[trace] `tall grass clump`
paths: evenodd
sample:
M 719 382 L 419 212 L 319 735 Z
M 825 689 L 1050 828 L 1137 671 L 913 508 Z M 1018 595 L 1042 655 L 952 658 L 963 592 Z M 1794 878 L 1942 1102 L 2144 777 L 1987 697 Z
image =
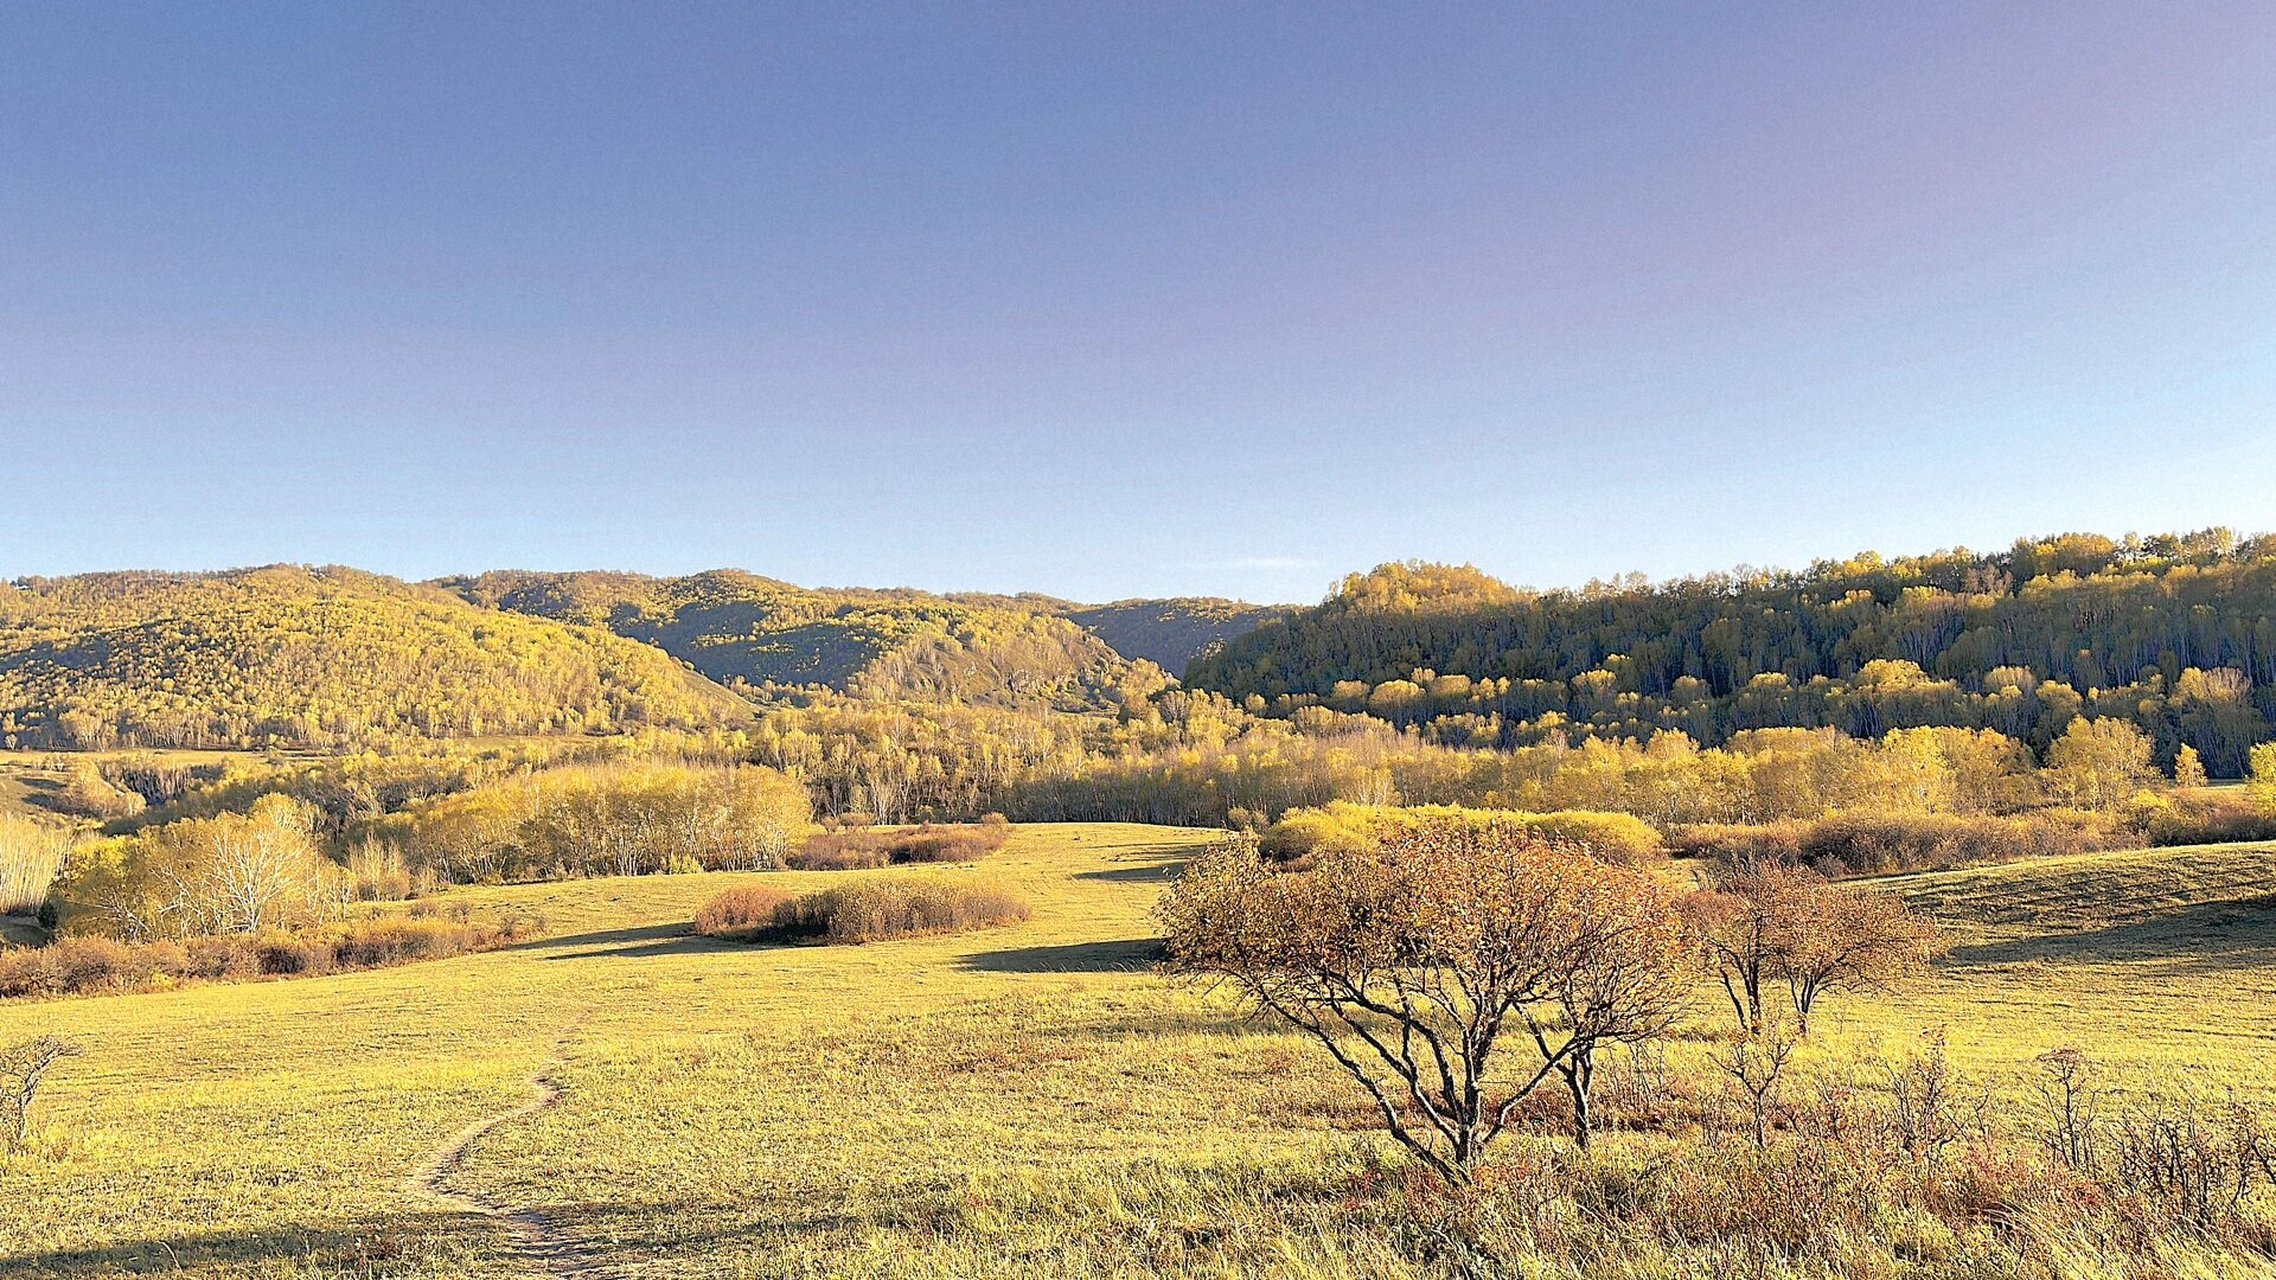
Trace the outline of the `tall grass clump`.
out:
M 855 945 L 904 937 L 954 933 L 1016 923 L 1030 918 L 1030 906 L 1020 897 L 999 885 L 869 880 L 791 898 L 763 887 L 730 890 L 705 905 L 696 917 L 695 931 L 706 936 Z
M 2276 1239 L 2276 1134 L 2264 1105 L 2137 1090 L 2106 1092 L 2078 1049 L 2059 1050 L 2038 1060 L 2053 1078 L 2034 1105 L 1994 1115 L 1982 1083 L 1954 1072 L 1933 1034 L 1903 1059 L 1827 1060 L 1802 1078 L 1770 1080 L 1771 1125 L 1731 1085 L 1680 1073 L 1655 1081 L 1634 1141 L 1589 1152 L 1534 1143 L 1514 1150 L 1485 1185 L 1459 1188 L 1412 1177 L 1391 1183 L 1385 1204 L 1419 1253 L 1460 1256 L 1484 1264 L 1461 1273 L 1625 1277 L 1714 1274 L 1736 1257 L 1750 1261 L 1741 1274 L 1781 1277 L 1874 1275 L 2071 1277 L 2264 1274 Z M 1687 1124 L 1664 1125 L 1668 1109 L 1687 1112 Z
M 1672 853 L 1739 867 L 1768 863 L 1809 866 L 1829 876 L 1943 870 L 2044 856 L 2094 852 L 2133 847 L 2143 843 L 2143 836 L 2119 814 L 2053 808 L 2015 816 L 1845 813 L 1814 820 L 1794 820 L 1763 824 L 1703 824 L 1679 828 L 1669 840 Z
M 1002 847 L 1009 839 L 1013 828 L 999 816 L 991 815 L 990 819 L 967 825 L 927 825 L 895 830 L 859 829 L 820 833 L 808 839 L 802 848 L 788 857 L 786 865 L 799 870 L 852 870 L 921 863 L 975 862 Z
M 40 908 L 55 880 L 63 873 L 75 836 L 68 828 L 24 815 L 0 813 L 0 914 L 33 914 Z
M 542 932 L 542 922 L 524 918 L 479 921 L 421 916 L 390 915 L 291 932 L 278 930 L 128 943 L 101 936 L 66 936 L 43 946 L 0 950 L 0 1000 L 163 990 L 187 983 L 315 976 L 443 958 L 502 947 Z
M 767 886 L 744 886 L 728 890 L 714 897 L 699 910 L 694 921 L 694 933 L 710 937 L 748 939 L 774 929 L 777 914 L 792 901 L 792 895 Z

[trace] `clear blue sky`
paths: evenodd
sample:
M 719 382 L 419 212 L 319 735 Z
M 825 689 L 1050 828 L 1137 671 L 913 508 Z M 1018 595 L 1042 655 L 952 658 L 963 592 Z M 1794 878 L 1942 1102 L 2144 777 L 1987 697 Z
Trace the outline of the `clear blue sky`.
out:
M 1510 6 L 119 4 L 14 2 L 0 8 L 0 575 L 318 560 L 420 577 L 489 567 L 746 568 L 809 583 L 1315 599 L 1337 573 L 1400 557 L 1464 560 L 1533 585 L 2007 541 L 2057 529 L 2276 528 L 2276 5 L 2244 3 Z

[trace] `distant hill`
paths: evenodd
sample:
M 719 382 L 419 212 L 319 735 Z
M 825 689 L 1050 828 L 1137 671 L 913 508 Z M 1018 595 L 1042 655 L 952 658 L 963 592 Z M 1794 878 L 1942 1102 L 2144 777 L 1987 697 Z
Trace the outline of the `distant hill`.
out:
M 723 570 L 667 579 L 615 573 L 492 572 L 435 584 L 476 605 L 597 626 L 666 651 L 717 682 L 754 689 L 820 687 L 870 697 L 1077 709 L 1104 706 L 1137 674 L 1124 654 L 1060 613 L 1065 603 L 1041 597 L 941 596 L 910 590 L 810 589 L 738 571 Z
M 394 736 L 444 737 L 550 733 L 644 726 L 703 728 L 748 721 L 748 704 L 654 649 L 601 630 L 478 607 L 447 592 L 350 569 L 277 566 L 203 574 L 105 573 L 0 585 L 0 733 L 26 747 L 346 745 Z
M 1270 619 L 1284 616 L 1292 610 L 1212 597 L 1126 600 L 1097 606 L 1068 606 L 1061 614 L 1093 632 L 1126 657 L 1147 659 L 1173 674 L 1182 674 L 1193 661 L 1252 631 Z
M 2131 718 L 2154 737 L 2161 763 L 2192 744 L 2216 776 L 2237 776 L 2250 745 L 2276 736 L 2276 540 L 2212 531 L 2119 540 L 2081 533 L 2025 542 L 1989 555 L 1962 550 L 1891 560 L 1869 553 L 1796 572 L 1751 571 L 1652 584 L 1633 578 L 1576 591 L 1523 591 L 1466 566 L 1394 564 L 1348 578 L 1326 603 L 1271 620 L 1192 664 L 1186 681 L 1240 699 L 1256 694 L 1283 714 L 1313 703 L 1374 715 L 1447 742 L 1508 744 L 1582 735 L 1640 737 L 1675 728 L 1708 745 L 1750 728 L 1829 726 L 1862 736 L 1920 724 L 1992 728 L 2042 747 L 2077 715 Z

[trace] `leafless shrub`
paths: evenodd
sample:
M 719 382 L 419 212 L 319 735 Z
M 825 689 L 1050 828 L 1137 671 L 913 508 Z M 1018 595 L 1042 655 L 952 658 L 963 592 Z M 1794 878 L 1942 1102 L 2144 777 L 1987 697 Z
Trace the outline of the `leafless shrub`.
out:
M 2211 1233 L 2236 1217 L 2257 1185 L 2276 1186 L 2276 1134 L 2259 1111 L 2233 1094 L 2209 1106 L 2187 1091 L 2155 1097 L 2121 1111 L 2107 1127 L 2108 1181 L 2116 1188 L 2135 1196 L 2149 1209 L 2193 1230 Z
M 1885 1066 L 1889 1102 L 1888 1123 L 1898 1149 L 1915 1160 L 1933 1163 L 1942 1160 L 1949 1148 L 1973 1132 L 1981 1132 L 1990 1102 L 1988 1090 L 1970 1090 L 1950 1064 L 1944 1030 L 1940 1026 L 1922 1032 L 1917 1046 L 1903 1061 Z
M 1598 1048 L 1654 1038 L 1670 1028 L 1682 1001 L 1683 941 L 1668 891 L 1650 874 L 1612 866 L 1512 824 L 1442 822 L 1395 831 L 1376 842 L 1322 847 L 1308 871 L 1288 872 L 1266 865 L 1253 842 L 1235 837 L 1190 865 L 1159 906 L 1174 971 L 1234 988 L 1257 1009 L 1308 1033 L 1374 1100 L 1389 1132 L 1428 1166 L 1451 1181 L 1464 1182 L 1541 1083 L 1561 1078 L 1572 1103 L 1572 1135 L 1584 1147 L 1594 1126 L 1590 1107 Z M 1496 1056 L 1505 1031 L 1530 1043 L 1539 1056 L 1529 1067 L 1504 1072 Z
M 2066 1167 L 2091 1173 L 2096 1165 L 2096 1147 L 2104 1098 L 2093 1065 L 2081 1049 L 2066 1046 L 2039 1055 L 2036 1061 L 2045 1074 L 2035 1087 L 2046 1119 L 2045 1141 L 2051 1154 Z
M 1729 1079 L 1748 1115 L 1753 1143 L 1758 1150 L 1766 1149 L 1772 1115 L 1779 1102 L 1779 1094 L 1786 1070 L 1800 1041 L 1793 1031 L 1781 1022 L 1773 1021 L 1733 1033 L 1719 1049 L 1708 1052 L 1708 1060 Z

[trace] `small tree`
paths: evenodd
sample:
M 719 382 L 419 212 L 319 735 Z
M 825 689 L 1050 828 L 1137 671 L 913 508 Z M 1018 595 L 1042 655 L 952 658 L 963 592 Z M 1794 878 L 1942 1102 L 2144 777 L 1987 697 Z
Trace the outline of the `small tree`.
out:
M 1809 1034 L 1812 1013 L 1820 997 L 1831 991 L 1881 990 L 1900 979 L 1921 972 L 1942 947 L 1937 927 L 1892 895 L 1823 883 L 1800 897 L 1795 914 L 1787 920 L 1781 936 L 1779 961 L 1803 1036 Z
M 1683 913 L 1697 948 L 1724 989 L 1743 1032 L 1753 1033 L 1765 1024 L 1764 993 L 1773 983 L 1785 984 L 1804 1036 L 1818 1000 L 1829 991 L 1877 989 L 1923 968 L 1939 947 L 1936 926 L 1893 897 L 1833 883 L 1806 869 L 1764 864 L 1730 877 L 1718 890 L 1694 894 L 1683 900 Z
M 2276 742 L 2257 744 L 2251 748 L 2248 757 L 2249 779 L 2248 794 L 2264 812 L 2276 812 Z
M 1307 872 L 1278 873 L 1259 860 L 1253 840 L 1230 840 L 1190 866 L 1157 909 L 1166 930 L 1171 970 L 1230 985 L 1258 1009 L 1306 1032 L 1369 1093 L 1394 1138 L 1449 1180 L 1465 1181 L 1525 1098 L 1552 1076 L 1561 1076 L 1574 1103 L 1575 1140 L 1588 1142 L 1595 1050 L 1604 1043 L 1638 1042 L 1665 1032 L 1680 1007 L 1684 947 L 1668 891 L 1650 875 L 1598 863 L 1584 853 L 1506 824 L 1427 823 L 1349 847 L 1323 849 Z M 1508 1069 L 1498 1051 L 1512 1030 L 1529 1039 L 1538 1052 L 1527 1065 Z
M 1709 971 L 1717 977 L 1729 1000 L 1742 1031 L 1751 1031 L 1765 1024 L 1764 992 L 1783 977 L 1783 952 L 1792 923 L 1802 912 L 1801 900 L 1823 879 L 1804 869 L 1764 862 L 1725 879 L 1719 889 L 1690 894 L 1681 903 L 1682 913 Z
M 51 1035 L 44 1035 L 0 1050 L 0 1132 L 5 1132 L 11 1150 L 21 1150 L 28 1138 L 30 1114 L 45 1075 L 55 1064 L 67 1058 L 80 1056 L 82 1051 L 77 1045 Z
M 2096 1133 L 2100 1123 L 2102 1092 L 2096 1080 L 2092 1063 L 2080 1048 L 2062 1047 L 2042 1054 L 2036 1060 L 2047 1075 L 2038 1085 L 2039 1096 L 2046 1113 L 2049 1149 L 2066 1167 L 2091 1172 L 2095 1165 Z
M 2179 748 L 2175 762 L 2174 777 L 2176 786 L 2182 788 L 2200 788 L 2207 785 L 2208 777 L 2199 752 L 2194 746 L 2184 744 Z

